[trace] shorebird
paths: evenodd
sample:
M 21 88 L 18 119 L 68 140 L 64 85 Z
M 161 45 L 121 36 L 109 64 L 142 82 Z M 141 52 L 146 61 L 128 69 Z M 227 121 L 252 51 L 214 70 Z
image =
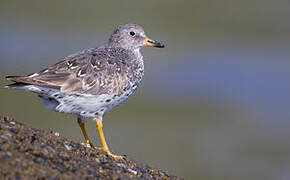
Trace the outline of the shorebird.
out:
M 77 120 L 87 145 L 94 148 L 105 152 L 114 158 L 122 158 L 122 156 L 118 156 L 111 153 L 105 139 L 103 131 L 103 116 L 113 108 L 126 101 L 136 90 L 140 84 L 144 73 L 143 57 L 139 49 L 144 46 L 163 48 L 163 44 L 147 37 L 142 27 L 135 24 L 126 24 L 120 26 L 114 30 L 106 44 L 98 47 L 84 50 L 66 57 L 57 63 L 36 73 L 33 73 L 26 76 L 6 76 L 7 80 L 15 82 L 5 87 L 10 88 L 24 90 L 34 92 L 41 98 L 44 105 L 48 110 L 64 113 L 73 114 L 77 116 Z M 85 127 L 86 118 L 92 118 L 96 123 L 97 130 L 98 130 L 102 146 L 99 148 L 93 145 L 88 136 Z

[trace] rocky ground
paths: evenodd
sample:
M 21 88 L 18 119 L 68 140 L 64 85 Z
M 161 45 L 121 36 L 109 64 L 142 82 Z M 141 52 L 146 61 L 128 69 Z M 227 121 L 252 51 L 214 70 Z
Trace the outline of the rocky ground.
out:
M 58 133 L 52 132 L 47 132 L 27 127 L 27 126 L 17 122 L 10 118 L 4 117 L 0 117 L 0 179 L 15 179 L 19 180 L 26 179 L 47 179 L 51 180 L 66 179 L 107 179 L 111 180 L 132 179 L 181 179 L 174 176 L 170 176 L 166 172 L 156 169 L 144 164 L 140 164 L 126 158 L 122 160 L 115 160 L 105 154 L 105 153 L 85 147 L 81 144 L 62 137 Z

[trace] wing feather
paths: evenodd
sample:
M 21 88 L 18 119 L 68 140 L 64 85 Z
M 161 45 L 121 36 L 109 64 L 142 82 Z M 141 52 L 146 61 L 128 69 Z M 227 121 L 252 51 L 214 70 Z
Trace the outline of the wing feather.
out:
M 128 78 L 126 72 L 128 72 L 129 65 L 124 60 L 128 60 L 128 56 L 119 56 L 127 53 L 121 52 L 116 52 L 120 54 L 111 54 L 117 51 L 109 51 L 102 48 L 98 48 L 90 49 L 68 56 L 61 61 L 37 73 L 35 73 L 25 76 L 8 76 L 7 79 L 16 82 L 8 87 L 14 87 L 28 85 L 33 85 L 52 88 L 59 89 L 61 92 L 76 93 L 99 94 L 112 92 L 117 93 L 121 92 L 123 88 L 128 85 Z

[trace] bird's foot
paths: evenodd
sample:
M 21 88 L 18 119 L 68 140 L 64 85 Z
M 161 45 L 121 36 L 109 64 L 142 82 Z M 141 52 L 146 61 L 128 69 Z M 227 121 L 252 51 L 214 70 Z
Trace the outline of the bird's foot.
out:
M 97 149 L 100 150 L 104 152 L 116 160 L 122 159 L 125 157 L 117 155 L 111 153 L 109 149 L 107 148 L 102 147 Z

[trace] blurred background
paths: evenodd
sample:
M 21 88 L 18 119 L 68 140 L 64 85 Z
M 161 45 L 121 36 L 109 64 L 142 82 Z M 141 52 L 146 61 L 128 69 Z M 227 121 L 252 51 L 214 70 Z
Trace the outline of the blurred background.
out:
M 2 88 L 8 83 L 5 79 L 5 75 L 23 75 L 40 70 L 55 63 L 65 56 L 80 50 L 97 46 L 106 42 L 113 29 L 120 24 L 135 23 L 142 25 L 149 36 L 166 44 L 165 49 L 143 48 L 145 62 L 145 77 L 142 85 L 134 96 L 125 103 L 105 116 L 104 127 L 109 144 L 114 153 L 125 154 L 130 158 L 165 170 L 172 174 L 188 179 L 224 180 L 261 179 L 265 180 L 290 179 L 290 59 L 290 2 L 285 0 L 253 0 L 233 1 L 227 0 L 157 1 L 153 0 L 139 1 L 80 1 L 74 0 L 66 1 L 0 0 L 0 86 L 0 114 L 9 116 L 32 127 L 59 132 L 63 136 L 70 138 L 78 142 L 84 141 L 74 116 L 47 111 L 35 94 Z M 93 138 L 96 134 L 95 123 L 88 121 L 87 126 L 89 134 Z

